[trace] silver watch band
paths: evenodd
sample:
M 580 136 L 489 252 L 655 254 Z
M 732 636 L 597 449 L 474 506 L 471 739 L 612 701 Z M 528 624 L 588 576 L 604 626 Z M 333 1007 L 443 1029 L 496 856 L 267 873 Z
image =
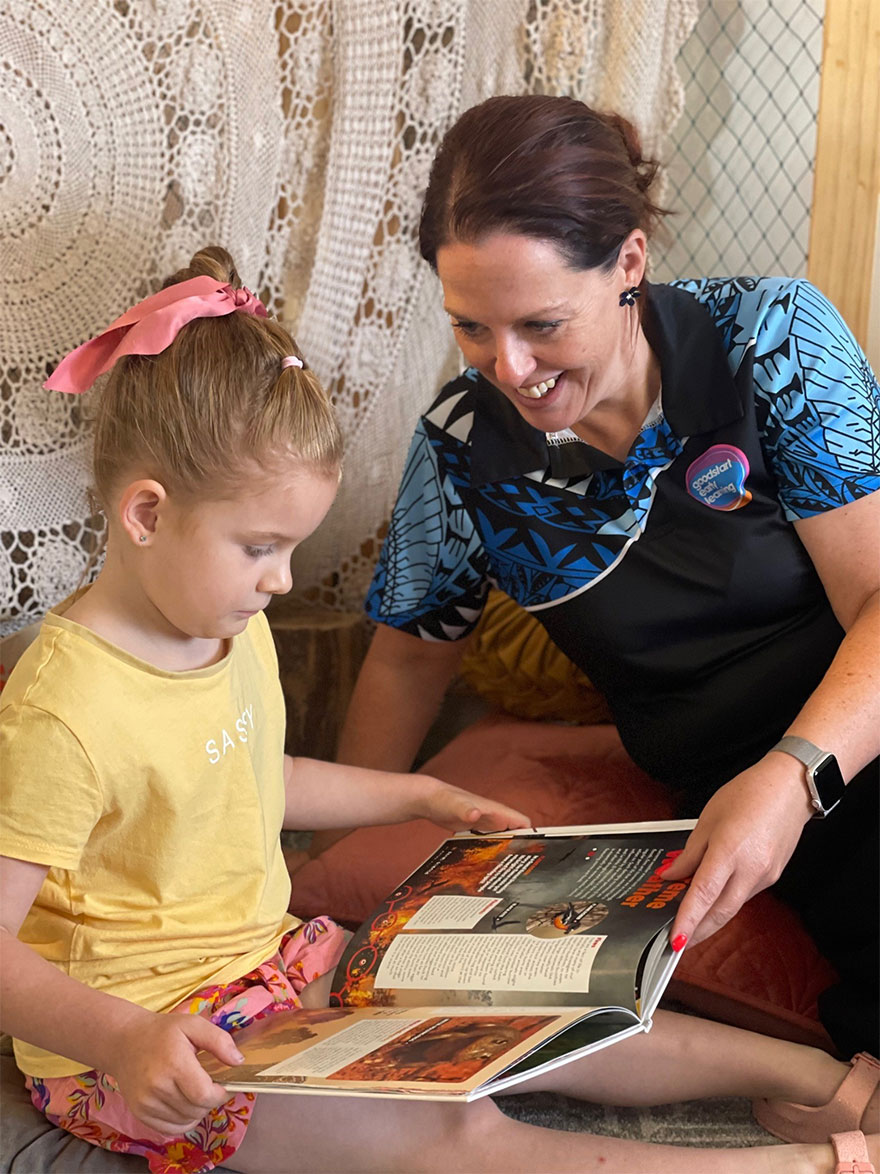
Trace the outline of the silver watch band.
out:
M 824 757 L 827 752 L 822 750 L 807 740 L 794 735 L 786 735 L 778 741 L 772 749 L 781 751 L 789 754 L 801 761 L 804 766 L 810 769 Z
M 822 750 L 807 740 L 794 735 L 785 735 L 770 749 L 783 752 L 794 757 L 805 766 L 805 781 L 811 805 L 814 809 L 814 818 L 825 818 L 837 805 L 839 798 L 827 808 L 818 791 L 814 776 L 814 770 L 827 759 L 834 757 L 828 752 Z

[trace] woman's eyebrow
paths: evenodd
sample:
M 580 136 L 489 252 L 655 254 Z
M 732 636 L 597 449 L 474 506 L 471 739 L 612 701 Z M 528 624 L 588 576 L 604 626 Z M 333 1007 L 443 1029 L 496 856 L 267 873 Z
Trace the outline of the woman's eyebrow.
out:
M 519 320 L 526 321 L 537 319 L 548 318 L 569 313 L 570 309 L 568 303 L 557 303 L 523 314 Z M 459 313 L 451 307 L 444 304 L 443 308 L 446 313 L 452 317 L 468 321 L 475 321 L 472 316 L 464 313 Z

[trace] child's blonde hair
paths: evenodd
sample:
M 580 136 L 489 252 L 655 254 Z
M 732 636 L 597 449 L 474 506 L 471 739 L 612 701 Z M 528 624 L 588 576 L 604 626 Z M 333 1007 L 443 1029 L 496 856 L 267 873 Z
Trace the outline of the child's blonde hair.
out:
M 338 475 L 344 446 L 333 406 L 314 374 L 306 367 L 282 366 L 282 359 L 291 355 L 302 358 L 293 339 L 275 320 L 248 313 L 232 313 L 222 317 L 198 318 L 180 329 L 170 346 L 156 355 L 127 355 L 115 362 L 96 406 L 93 464 L 96 496 L 105 509 L 115 491 L 135 469 L 153 477 L 178 496 L 226 498 L 253 479 L 255 467 L 266 470 L 292 456 L 323 475 Z M 188 267 L 166 279 L 163 288 L 200 275 L 240 288 L 241 282 L 230 254 L 220 246 L 209 246 L 194 254 Z

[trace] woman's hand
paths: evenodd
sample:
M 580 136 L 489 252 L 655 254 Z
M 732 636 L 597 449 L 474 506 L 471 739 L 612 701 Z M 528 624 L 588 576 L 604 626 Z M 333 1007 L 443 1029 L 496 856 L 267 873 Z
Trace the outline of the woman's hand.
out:
M 529 819 L 519 811 L 505 805 L 477 795 L 437 779 L 423 779 L 431 785 L 424 796 L 419 816 L 430 820 L 448 831 L 477 830 L 485 832 L 495 832 L 521 828 L 532 828 Z
M 773 884 L 779 877 L 795 849 L 804 826 L 812 814 L 802 765 L 790 756 L 773 751 L 719 789 L 707 803 L 681 855 L 663 873 L 664 882 L 693 876 L 669 935 L 673 943 L 682 934 L 691 946 L 709 937 L 735 915 L 750 897 Z
M 221 1085 L 214 1083 L 196 1059 L 196 1050 L 203 1049 L 213 1054 L 224 1064 L 235 1065 L 243 1060 L 230 1034 L 197 1015 L 148 1013 L 149 1018 L 137 1017 L 118 1035 L 108 1069 L 132 1113 L 145 1125 L 164 1136 L 176 1136 L 194 1127 L 210 1109 L 218 1107 L 231 1097 Z

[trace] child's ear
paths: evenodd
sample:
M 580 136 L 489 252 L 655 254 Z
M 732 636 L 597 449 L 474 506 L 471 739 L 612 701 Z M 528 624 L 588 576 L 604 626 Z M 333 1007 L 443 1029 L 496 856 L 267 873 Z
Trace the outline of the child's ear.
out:
M 142 546 L 148 545 L 156 530 L 157 520 L 168 499 L 167 493 L 161 483 L 151 479 L 142 479 L 133 482 L 127 486 L 120 497 L 118 509 L 120 522 L 124 531 L 135 545 Z

